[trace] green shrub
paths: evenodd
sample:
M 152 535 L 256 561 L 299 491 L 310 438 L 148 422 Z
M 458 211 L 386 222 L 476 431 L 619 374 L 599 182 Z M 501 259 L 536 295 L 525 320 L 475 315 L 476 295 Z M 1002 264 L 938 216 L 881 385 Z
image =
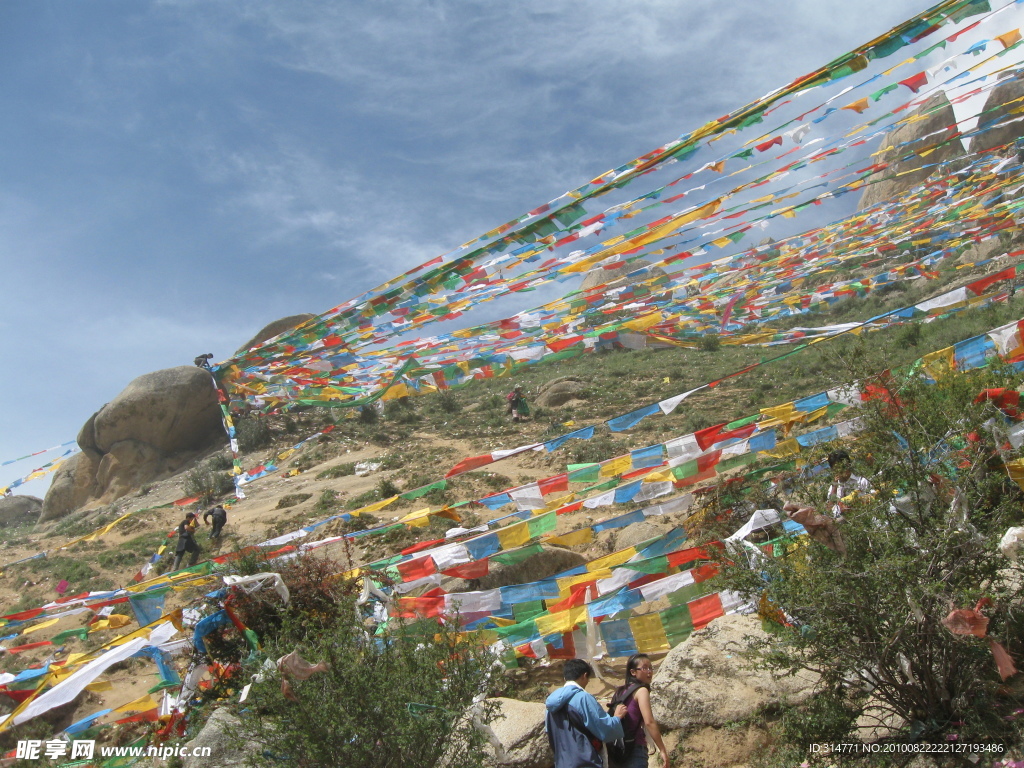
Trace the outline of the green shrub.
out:
M 219 453 L 207 459 L 206 463 L 209 468 L 214 471 L 227 471 L 233 469 L 233 460 L 231 456 L 223 453 Z
M 316 480 L 332 479 L 355 475 L 355 463 L 349 462 L 340 464 L 322 471 L 316 475 Z
M 314 512 L 321 515 L 334 511 L 340 494 L 336 491 L 332 489 L 323 489 L 320 496 L 314 505 Z
M 714 333 L 710 333 L 701 337 L 699 344 L 699 348 L 703 351 L 708 352 L 718 352 L 721 348 L 721 341 L 718 335 Z
M 389 478 L 381 478 L 378 482 L 375 489 L 378 499 L 386 499 L 401 493 L 401 489 Z
M 311 498 L 313 494 L 309 493 L 296 493 L 292 494 L 288 494 L 280 498 L 275 508 L 278 509 L 286 509 L 297 505 Z
M 1017 657 L 1024 652 L 1024 590 L 1020 567 L 1009 564 L 996 547 L 1005 529 L 1020 521 L 1021 491 L 1009 480 L 994 441 L 966 439 L 969 434 L 983 436 L 995 409 L 972 401 L 981 389 L 1019 386 L 1020 374 L 986 370 L 951 374 L 930 386 L 914 375 L 894 379 L 888 386 L 898 393 L 897 402 L 872 401 L 858 411 L 865 428 L 851 447 L 855 473 L 869 476 L 877 493 L 852 500 L 836 528 L 843 546 L 827 546 L 815 539 L 772 559 L 726 563 L 718 584 L 787 611 L 789 618 L 762 652 L 763 661 L 781 670 L 812 669 L 822 675 L 823 688 L 868 687 L 884 711 L 909 724 L 904 739 L 943 742 L 954 732 L 962 742 L 1020 743 L 1021 735 L 1008 715 L 1016 705 L 1007 698 L 988 645 L 974 637 L 954 635 L 941 623 L 952 608 L 971 608 L 984 596 L 994 601 L 986 611 L 989 635 Z M 851 717 L 836 702 L 826 699 L 808 710 L 815 727 L 802 720 L 790 733 L 795 738 L 837 740 Z M 830 479 L 828 472 L 799 486 L 795 498 L 823 510 L 831 508 L 825 496 Z
M 230 492 L 234 486 L 230 474 L 212 471 L 205 463 L 197 466 L 185 473 L 182 488 L 187 497 L 198 497 L 201 504 L 206 504 L 217 496 Z
M 357 611 L 358 582 L 346 589 L 333 576 L 340 564 L 318 565 L 306 556 L 280 571 L 293 597 L 286 609 L 268 589 L 251 596 L 265 603 L 252 605 L 244 598 L 237 606 L 241 620 L 260 635 L 267 658 L 278 658 L 301 645 L 303 657 L 311 662 L 325 661 L 329 670 L 290 684 L 294 698 L 285 698 L 279 676 L 273 674 L 254 684 L 253 700 L 260 703 L 242 713 L 241 735 L 259 745 L 249 753 L 253 766 L 278 766 L 281 754 L 297 765 L 426 768 L 442 764 L 451 768 L 475 768 L 483 764 L 485 738 L 463 714 L 476 696 L 489 692 L 493 657 L 481 643 L 461 642 L 455 624 L 392 622 L 369 642 L 364 627 L 350 620 Z M 490 708 L 481 710 L 482 722 L 491 720 Z M 243 672 L 245 678 L 257 670 L 255 665 Z
M 236 439 L 242 452 L 251 452 L 271 445 L 273 441 L 273 434 L 265 417 L 251 415 L 235 420 Z
M 437 396 L 437 404 L 441 411 L 448 414 L 454 414 L 462 411 L 462 403 L 455 393 L 450 389 L 440 391 Z

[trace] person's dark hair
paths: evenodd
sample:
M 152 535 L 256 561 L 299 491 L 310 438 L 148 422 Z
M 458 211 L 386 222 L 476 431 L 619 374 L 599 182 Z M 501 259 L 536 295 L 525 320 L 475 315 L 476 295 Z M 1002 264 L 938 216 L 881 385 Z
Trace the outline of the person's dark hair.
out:
M 594 674 L 592 666 L 586 661 L 582 659 L 572 659 L 566 661 L 563 667 L 563 678 L 567 681 L 575 681 L 585 674 L 593 678 Z
M 649 688 L 647 684 L 642 682 L 634 676 L 634 672 L 639 667 L 641 662 L 645 660 L 649 662 L 650 658 L 647 654 L 641 653 L 636 653 L 629 657 L 626 664 L 625 681 L 623 688 L 627 687 L 633 684 L 637 684 Z
M 838 450 L 829 454 L 827 460 L 830 468 L 834 469 L 837 465 L 850 463 L 850 456 L 848 452 L 844 450 Z
M 190 520 L 194 518 L 198 517 L 197 513 L 191 511 L 187 513 L 186 512 L 185 518 L 186 520 Z

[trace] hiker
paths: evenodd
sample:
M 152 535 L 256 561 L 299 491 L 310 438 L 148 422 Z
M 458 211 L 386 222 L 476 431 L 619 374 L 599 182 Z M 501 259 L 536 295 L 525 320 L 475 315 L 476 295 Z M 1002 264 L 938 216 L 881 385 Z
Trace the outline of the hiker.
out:
M 603 768 L 601 749 L 602 742 L 623 739 L 622 718 L 626 717 L 627 707 L 621 703 L 616 707 L 613 715 L 608 715 L 593 696 L 584 690 L 593 675 L 593 669 L 587 661 L 580 659 L 573 659 L 565 662 L 563 669 L 564 686 L 547 696 L 545 726 L 553 753 L 555 768 Z
M 843 513 L 849 509 L 849 503 L 857 493 L 868 494 L 873 493 L 872 485 L 866 478 L 853 474 L 851 460 L 848 452 L 844 450 L 838 450 L 829 454 L 827 459 L 829 466 L 833 473 L 833 481 L 828 490 L 827 499 L 834 502 L 831 511 L 834 518 L 838 521 L 843 521 Z
M 629 658 L 626 665 L 625 684 L 616 690 L 608 707 L 613 710 L 620 704 L 627 705 L 627 713 L 622 722 L 624 737 L 623 742 L 613 742 L 608 745 L 609 768 L 648 768 L 647 735 L 651 738 L 660 753 L 662 768 L 669 768 L 669 757 L 658 726 L 652 712 L 650 700 L 650 686 L 653 675 L 651 660 L 647 654 L 637 653 Z
M 522 385 L 516 384 L 512 391 L 508 393 L 506 397 L 508 412 L 512 417 L 512 421 L 517 422 L 529 415 L 529 409 L 522 391 Z
M 201 550 L 194 537 L 194 533 L 198 526 L 198 516 L 196 512 L 188 512 L 177 528 L 178 537 L 175 558 L 171 571 L 177 571 L 183 559 L 185 552 L 189 552 L 191 556 L 187 567 L 192 567 L 198 560 Z
M 205 368 L 209 370 L 211 369 L 211 365 L 209 361 L 213 358 L 213 353 L 208 353 L 203 355 L 197 356 L 194 360 L 194 364 L 198 367 Z
M 204 524 L 209 525 L 212 517 L 212 528 L 210 536 L 211 540 L 220 540 L 222 530 L 227 520 L 227 513 L 222 506 L 219 504 L 204 513 L 203 518 Z

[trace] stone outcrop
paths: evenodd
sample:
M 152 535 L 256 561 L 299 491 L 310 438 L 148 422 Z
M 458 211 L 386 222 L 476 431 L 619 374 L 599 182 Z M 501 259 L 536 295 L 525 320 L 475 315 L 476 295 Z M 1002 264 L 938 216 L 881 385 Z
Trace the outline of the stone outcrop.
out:
M 1021 135 L 1024 130 L 1021 123 L 1014 123 L 999 127 L 994 127 L 1012 117 L 1011 112 L 1024 107 L 1024 73 L 1019 72 L 1003 78 L 989 94 L 982 111 L 977 128 L 979 134 L 971 139 L 970 149 L 973 153 L 1012 143 Z
M 245 744 L 238 736 L 242 722 L 226 708 L 221 708 L 214 711 L 194 739 L 187 743 L 190 755 L 182 760 L 183 768 L 233 768 L 247 765 L 248 755 L 262 748 L 254 743 Z M 210 747 L 210 756 L 199 756 L 195 754 L 200 747 Z
M 135 379 L 116 397 L 86 421 L 77 438 L 82 451 L 59 467 L 44 501 L 40 522 L 57 519 L 89 503 L 108 503 L 133 491 L 144 483 L 163 478 L 179 470 L 201 453 L 226 441 L 218 405 L 209 372 L 193 366 L 180 366 L 143 375 Z
M 309 314 L 300 314 L 281 318 L 270 323 L 256 333 L 256 335 L 237 350 L 236 354 L 247 351 L 261 343 L 316 317 L 315 315 Z
M 563 405 L 571 400 L 579 397 L 586 390 L 586 385 L 579 379 L 575 377 L 559 377 L 548 382 L 542 386 L 538 393 L 535 401 L 537 406 L 549 408 Z
M 670 729 L 689 729 L 707 726 L 719 727 L 751 717 L 759 709 L 770 704 L 799 704 L 810 696 L 818 678 L 808 672 L 786 677 L 776 675 L 746 657 L 746 651 L 770 637 L 762 630 L 757 616 L 734 615 L 719 618 L 670 651 L 659 667 L 652 684 L 652 707 L 654 716 L 663 727 Z
M 545 704 L 527 702 L 506 698 L 491 699 L 497 706 L 496 718 L 489 724 L 504 750 L 504 755 L 495 755 L 496 750 L 488 746 L 485 764 L 494 768 L 509 768 L 550 768 L 555 761 L 545 731 Z
M 23 495 L 14 495 L 0 498 L 0 527 L 13 526 L 36 522 L 42 511 L 43 501 L 35 496 Z
M 600 267 L 587 272 L 580 287 L 580 291 L 587 291 L 604 284 L 606 291 L 612 289 L 646 281 L 667 274 L 658 267 L 652 267 L 647 273 L 635 278 L 628 278 L 628 274 L 644 267 L 650 266 L 650 262 L 642 259 L 638 259 L 615 269 L 607 269 Z
M 922 183 L 934 169 L 921 167 L 946 161 L 965 154 L 962 145 L 957 139 L 959 135 L 953 109 L 944 93 L 939 93 L 927 101 L 913 114 L 922 118 L 909 122 L 886 134 L 882 140 L 882 152 L 874 158 L 876 163 L 891 163 L 887 168 L 868 178 L 868 184 L 858 204 L 858 209 L 862 210 L 900 194 Z M 911 153 L 939 145 L 943 144 L 923 158 Z M 896 178 L 884 178 L 908 171 L 914 171 Z M 909 154 L 903 161 L 896 159 Z

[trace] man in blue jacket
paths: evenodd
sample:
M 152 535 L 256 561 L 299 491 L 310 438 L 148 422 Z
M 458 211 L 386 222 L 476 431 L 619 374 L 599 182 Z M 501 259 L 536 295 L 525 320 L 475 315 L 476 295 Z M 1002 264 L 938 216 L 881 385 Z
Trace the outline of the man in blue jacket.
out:
M 555 756 L 555 768 L 603 768 L 601 749 L 602 742 L 614 741 L 623 738 L 622 720 L 627 710 L 625 705 L 618 705 L 613 716 L 608 716 L 594 696 L 584 690 L 593 676 L 593 669 L 587 661 L 580 659 L 573 659 L 566 662 L 563 669 L 564 686 L 551 694 L 546 701 L 546 728 L 550 744 Z

